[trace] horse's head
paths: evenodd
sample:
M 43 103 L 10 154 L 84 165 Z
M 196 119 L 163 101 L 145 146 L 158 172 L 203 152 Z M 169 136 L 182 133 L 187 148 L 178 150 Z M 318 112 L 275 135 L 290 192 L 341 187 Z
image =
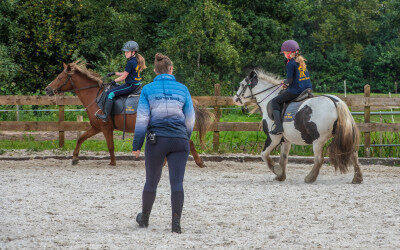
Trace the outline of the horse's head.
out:
M 83 91 L 88 89 L 92 89 L 101 87 L 103 83 L 101 76 L 90 70 L 86 68 L 86 63 L 83 61 L 77 61 L 69 64 L 64 64 L 64 68 L 62 72 L 46 87 L 46 93 L 51 96 L 58 93 L 71 92 L 79 93 L 77 91 Z
M 73 86 L 71 80 L 71 78 L 74 73 L 73 67 L 69 63 L 68 65 L 64 63 L 64 70 L 47 86 L 45 90 L 47 95 L 52 96 L 55 94 L 73 90 Z
M 270 73 L 265 73 L 260 70 L 253 70 L 245 79 L 241 81 L 240 86 L 236 94 L 233 98 L 234 103 L 239 106 L 243 106 L 247 102 L 253 99 L 256 99 L 258 104 L 265 100 L 268 100 L 268 98 L 272 98 L 274 93 L 278 93 L 277 91 L 281 89 L 281 80 L 276 76 Z
M 240 83 L 239 89 L 237 90 L 236 94 L 233 98 L 234 103 L 239 106 L 243 106 L 246 102 L 252 100 L 250 99 L 254 98 L 253 94 L 252 94 L 257 85 L 259 80 L 258 77 L 256 70 L 252 70 L 249 75 L 244 78 Z

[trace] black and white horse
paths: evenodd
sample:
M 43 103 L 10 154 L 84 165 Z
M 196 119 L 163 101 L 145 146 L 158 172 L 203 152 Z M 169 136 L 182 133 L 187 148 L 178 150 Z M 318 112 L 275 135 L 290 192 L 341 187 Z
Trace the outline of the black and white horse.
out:
M 240 106 L 249 101 L 255 99 L 261 110 L 263 118 L 263 129 L 267 136 L 264 148 L 261 154 L 263 159 L 276 176 L 275 180 L 284 181 L 286 178 L 286 166 L 291 144 L 304 145 L 313 145 L 314 157 L 314 165 L 311 171 L 305 178 L 305 182 L 310 183 L 314 182 L 318 175 L 324 160 L 323 153 L 323 148 L 329 139 L 333 137 L 329 150 L 329 157 L 332 165 L 343 173 L 347 172 L 349 166 L 354 165 L 354 177 L 351 183 L 361 183 L 363 179 L 358 160 L 358 155 L 359 131 L 349 110 L 346 104 L 336 96 L 330 95 L 317 96 L 306 100 L 301 103 L 297 103 L 298 107 L 297 111 L 290 121 L 283 120 L 283 126 L 284 130 L 283 134 L 277 135 L 270 134 L 269 131 L 273 124 L 272 118 L 268 115 L 267 106 L 272 99 L 277 96 L 282 87 L 281 80 L 271 74 L 264 73 L 260 71 L 253 71 L 241 82 L 234 99 L 235 103 Z M 271 151 L 281 143 L 282 142 L 280 155 L 279 166 L 274 166 L 274 163 L 270 156 Z

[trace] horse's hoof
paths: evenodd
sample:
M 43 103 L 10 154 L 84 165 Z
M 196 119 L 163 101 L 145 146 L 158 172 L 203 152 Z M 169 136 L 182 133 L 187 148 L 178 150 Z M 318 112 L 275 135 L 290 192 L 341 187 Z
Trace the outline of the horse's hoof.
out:
M 207 166 L 204 164 L 199 164 L 198 166 L 201 168 L 205 168 Z
M 116 162 L 110 162 L 109 165 L 112 166 L 116 166 Z
M 277 176 L 276 175 L 275 180 L 280 181 L 280 182 L 285 181 L 286 177 L 286 175 L 281 175 L 283 176 Z
M 317 177 L 313 177 L 307 176 L 305 178 L 305 182 L 307 183 L 311 183 L 315 182 L 316 178 Z
M 354 177 L 352 181 L 352 184 L 361 184 L 363 180 L 362 176 L 361 178 L 359 177 Z
M 79 159 L 73 159 L 72 161 L 72 165 L 77 165 L 79 161 Z
M 283 171 L 282 167 L 278 166 L 273 166 L 273 173 L 277 176 L 281 176 L 283 175 Z

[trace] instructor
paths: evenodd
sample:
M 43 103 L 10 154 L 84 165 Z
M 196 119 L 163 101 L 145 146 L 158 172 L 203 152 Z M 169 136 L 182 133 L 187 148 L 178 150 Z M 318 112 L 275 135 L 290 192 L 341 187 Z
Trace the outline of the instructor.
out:
M 157 186 L 160 180 L 164 159 L 167 157 L 171 189 L 172 223 L 172 232 L 181 233 L 180 221 L 181 217 L 184 199 L 183 181 L 186 164 L 189 153 L 189 141 L 195 122 L 195 115 L 190 93 L 186 86 L 176 81 L 173 75 L 173 63 L 168 57 L 160 53 L 155 54 L 154 70 L 157 75 L 153 82 L 144 86 L 140 97 L 133 143 L 133 154 L 138 157 L 146 135 L 145 157 L 146 179 L 142 199 L 142 212 L 138 214 L 136 220 L 140 227 L 148 227 L 151 210 L 155 199 Z

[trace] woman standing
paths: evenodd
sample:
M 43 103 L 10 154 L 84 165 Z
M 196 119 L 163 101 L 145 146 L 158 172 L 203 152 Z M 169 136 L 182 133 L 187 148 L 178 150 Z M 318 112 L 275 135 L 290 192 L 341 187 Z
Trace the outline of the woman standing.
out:
M 183 181 L 186 164 L 189 153 L 189 142 L 195 121 L 195 115 L 190 93 L 186 86 L 176 81 L 173 75 L 173 62 L 166 56 L 159 53 L 155 54 L 154 70 L 157 75 L 153 82 L 145 86 L 142 91 L 139 102 L 137 118 L 133 143 L 133 154 L 138 158 L 146 133 L 147 137 L 145 151 L 146 182 L 144 187 L 142 199 L 142 212 L 138 214 L 136 220 L 140 227 L 148 227 L 150 213 L 155 199 L 157 186 L 160 180 L 164 159 L 167 157 L 171 189 L 172 223 L 172 232 L 181 233 L 180 222 L 184 200 Z

